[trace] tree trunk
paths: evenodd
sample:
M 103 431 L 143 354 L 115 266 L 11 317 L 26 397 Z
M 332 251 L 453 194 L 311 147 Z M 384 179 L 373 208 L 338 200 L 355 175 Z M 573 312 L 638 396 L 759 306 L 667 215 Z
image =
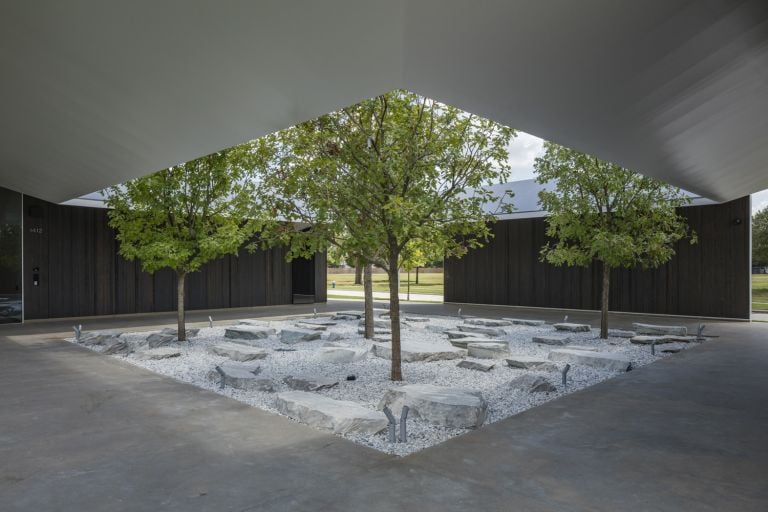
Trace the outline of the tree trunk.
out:
M 185 278 L 186 274 L 180 271 L 177 275 L 177 337 L 178 341 L 186 341 L 185 316 Z
M 401 358 L 400 319 L 399 302 L 399 255 L 396 250 L 390 250 L 388 261 L 389 293 L 390 297 L 389 303 L 390 307 L 391 335 L 391 381 L 402 381 Z
M 355 272 L 354 285 L 358 285 L 362 284 L 363 263 L 359 257 L 356 261 Z
M 367 263 L 364 267 L 364 275 L 363 279 L 364 289 L 364 337 L 367 339 L 372 339 L 374 335 L 374 321 L 372 279 L 372 265 Z
M 415 272 L 415 284 L 418 285 L 419 283 L 419 267 L 416 267 Z
M 600 336 L 603 340 L 608 338 L 608 318 L 609 302 L 610 280 L 611 267 L 603 262 L 602 283 L 601 306 L 601 321 Z
M 407 301 L 410 301 L 410 271 L 409 269 L 407 276 Z

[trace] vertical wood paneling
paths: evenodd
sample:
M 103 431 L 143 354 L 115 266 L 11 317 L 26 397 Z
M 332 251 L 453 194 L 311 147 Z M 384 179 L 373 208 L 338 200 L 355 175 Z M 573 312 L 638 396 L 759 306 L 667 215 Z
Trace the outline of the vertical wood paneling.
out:
M 698 236 L 699 244 L 692 245 L 686 240 L 677 244 L 675 257 L 665 265 L 655 270 L 633 269 L 613 269 L 611 280 L 611 309 L 617 311 L 741 318 L 750 318 L 749 280 L 751 271 L 749 263 L 749 197 L 722 204 L 688 207 L 680 210 Z M 598 263 L 586 268 L 558 267 L 539 261 L 539 251 L 546 242 L 544 218 L 500 220 L 493 227 L 496 237 L 485 247 L 471 251 L 461 259 L 448 259 L 445 264 L 445 301 L 581 309 L 600 309 L 601 268 Z

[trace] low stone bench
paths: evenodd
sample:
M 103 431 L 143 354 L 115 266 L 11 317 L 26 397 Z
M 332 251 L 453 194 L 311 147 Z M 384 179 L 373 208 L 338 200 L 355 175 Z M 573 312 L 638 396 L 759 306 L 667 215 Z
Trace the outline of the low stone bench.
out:
M 468 318 L 464 320 L 465 324 L 469 325 L 473 325 L 489 327 L 502 327 L 512 325 L 512 322 L 502 319 L 475 318 Z
M 468 389 L 437 386 L 429 384 L 412 384 L 389 389 L 379 403 L 379 410 L 385 406 L 389 407 L 395 415 L 400 416 L 403 406 L 408 406 L 412 415 L 434 424 L 450 427 L 463 428 L 477 428 L 484 423 L 487 411 L 487 404 L 480 391 Z
M 552 362 L 543 359 L 538 357 L 524 356 L 512 356 L 505 359 L 507 364 L 510 368 L 543 371 L 558 371 L 558 366 Z
M 480 337 L 470 336 L 472 337 L 468 337 L 451 339 L 448 341 L 455 347 L 466 349 L 468 348 L 468 344 L 473 343 L 507 343 L 502 340 Z
M 337 346 L 335 347 L 323 347 L 318 350 L 317 357 L 319 361 L 330 363 L 349 363 L 359 361 L 366 358 L 368 350 L 364 348 L 350 347 L 343 347 Z
M 591 332 L 591 326 L 587 324 L 570 323 L 566 322 L 559 323 L 553 324 L 554 328 L 559 331 L 574 332 Z
M 470 343 L 467 345 L 468 357 L 483 359 L 503 359 L 510 355 L 509 349 L 509 345 L 506 343 L 483 342 L 479 343 Z
M 260 371 L 260 367 L 252 365 L 245 365 L 241 363 L 225 363 L 208 372 L 208 378 L 222 385 L 245 391 L 260 391 L 271 392 L 275 390 L 271 379 L 257 376 Z
M 672 335 L 685 336 L 688 334 L 686 326 L 663 325 L 659 325 L 640 323 L 632 323 L 633 327 L 638 335 Z
M 368 409 L 350 401 L 335 400 L 318 394 L 301 391 L 292 391 L 277 394 L 276 407 L 279 412 L 313 427 L 330 431 L 337 434 L 353 433 L 376 434 L 387 428 L 388 421 L 385 415 L 381 412 Z
M 563 346 L 567 345 L 572 341 L 571 338 L 566 337 L 548 336 L 532 336 L 532 342 L 539 344 L 554 346 Z
M 225 338 L 236 340 L 248 340 L 246 341 L 264 339 L 276 333 L 275 329 L 264 326 L 246 325 L 239 325 L 226 328 L 225 331 Z
M 589 366 L 596 369 L 610 371 L 627 371 L 631 369 L 631 361 L 624 356 L 619 354 L 600 352 L 592 352 L 568 349 L 557 349 L 550 351 L 548 358 L 552 361 L 564 362 L 579 365 Z
M 630 339 L 630 343 L 640 345 L 644 345 L 668 343 L 673 343 L 677 342 L 682 343 L 696 342 L 696 337 L 692 336 L 664 335 L 636 335 Z
M 228 358 L 234 361 L 243 362 L 266 358 L 268 354 L 267 350 L 260 348 L 236 343 L 224 342 L 208 347 L 208 352 L 211 354 Z
M 475 325 L 467 324 L 463 324 L 456 326 L 459 331 L 474 333 L 479 333 L 497 337 L 502 337 L 506 335 L 506 333 L 503 329 L 494 327 L 479 326 Z
M 532 326 L 541 326 L 547 323 L 543 320 L 521 319 L 517 318 L 502 318 L 508 321 L 515 325 Z
M 419 361 L 428 362 L 442 360 L 462 359 L 466 354 L 466 351 L 456 347 L 434 343 L 406 341 L 401 341 L 401 360 L 404 362 L 414 362 Z M 373 354 L 377 357 L 387 359 L 391 359 L 392 351 L 390 344 L 378 343 L 373 343 Z
M 320 332 L 308 329 L 292 328 L 283 328 L 280 333 L 280 342 L 287 344 L 293 344 L 310 341 L 321 339 L 321 334 Z

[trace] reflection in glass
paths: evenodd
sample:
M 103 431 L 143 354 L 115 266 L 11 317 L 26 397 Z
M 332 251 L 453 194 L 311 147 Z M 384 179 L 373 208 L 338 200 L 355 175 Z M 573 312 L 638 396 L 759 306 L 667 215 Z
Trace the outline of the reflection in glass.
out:
M 22 263 L 21 220 L 22 202 L 21 194 L 0 187 L 0 323 L 22 322 Z

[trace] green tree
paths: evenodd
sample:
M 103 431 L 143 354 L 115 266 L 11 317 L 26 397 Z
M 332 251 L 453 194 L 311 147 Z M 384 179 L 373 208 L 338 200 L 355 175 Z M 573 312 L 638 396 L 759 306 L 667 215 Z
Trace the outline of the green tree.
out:
M 228 254 L 237 254 L 238 250 L 250 241 L 260 227 L 253 201 L 254 185 L 250 175 L 253 168 L 265 158 L 264 145 L 254 143 L 241 145 L 172 167 L 109 189 L 106 202 L 109 209 L 110 226 L 116 230 L 120 255 L 130 261 L 138 259 L 144 271 L 152 273 L 165 267 L 173 270 L 177 277 L 178 323 L 178 340 L 185 341 L 185 279 L 188 274 L 199 270 L 203 264 Z
M 459 257 L 471 247 L 480 246 L 490 234 L 488 223 L 494 218 L 483 210 L 483 205 L 495 198 L 486 185 L 508 177 L 507 145 L 515 133 L 512 129 L 405 91 L 393 91 L 298 126 L 291 131 L 288 155 L 284 153 L 263 182 L 277 185 L 277 191 L 268 192 L 267 196 L 289 198 L 297 194 L 301 201 L 281 200 L 280 214 L 290 220 L 311 221 L 314 228 L 302 233 L 290 235 L 291 245 L 303 251 L 316 249 L 320 240 L 338 239 L 345 231 L 348 237 L 341 241 L 348 253 L 362 256 L 366 263 L 375 265 L 386 271 L 389 280 L 392 341 L 392 380 L 402 380 L 400 349 L 399 272 L 403 250 L 414 241 L 444 248 L 447 255 Z M 301 207 L 310 212 L 309 218 L 296 213 Z
M 752 216 L 752 253 L 753 265 L 763 266 L 768 265 L 768 207 L 762 209 Z
M 607 339 L 610 279 L 611 268 L 655 268 L 667 262 L 675 253 L 675 243 L 688 236 L 693 244 L 697 236 L 689 230 L 683 217 L 678 214 L 676 209 L 691 202 L 680 189 L 577 151 L 552 143 L 546 143 L 544 156 L 536 159 L 534 164 L 538 183 L 554 183 L 554 189 L 540 192 L 540 202 L 547 213 L 547 235 L 552 238 L 541 250 L 541 259 L 557 265 L 588 266 L 595 262 L 602 264 L 601 337 Z

